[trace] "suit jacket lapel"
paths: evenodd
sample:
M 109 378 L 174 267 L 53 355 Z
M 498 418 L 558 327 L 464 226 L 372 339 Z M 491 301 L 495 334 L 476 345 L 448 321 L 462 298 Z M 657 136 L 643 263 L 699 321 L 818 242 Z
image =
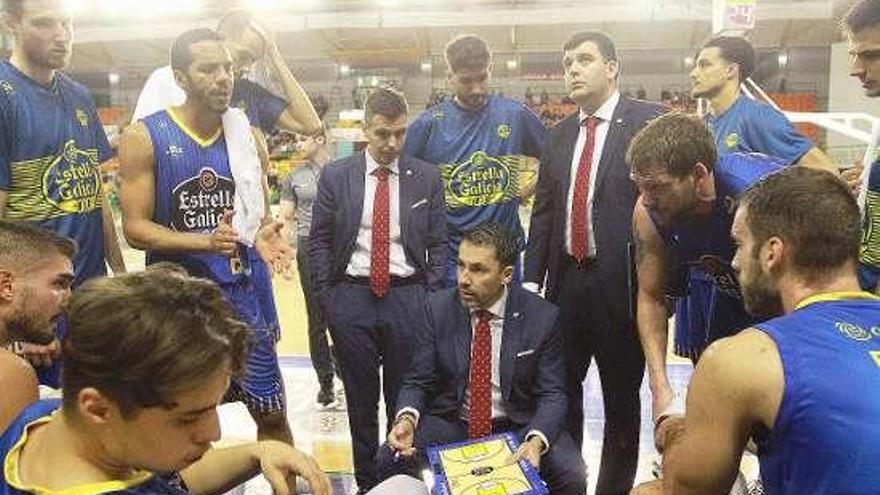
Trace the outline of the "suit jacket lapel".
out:
M 359 228 L 364 206 L 366 162 L 365 152 L 356 157 L 348 171 L 348 192 L 350 200 L 350 210 L 351 214 L 347 219 L 348 225 L 347 231 L 352 234 L 356 239 Z M 343 197 L 341 201 L 346 201 Z
M 418 184 L 415 179 L 414 173 L 407 162 L 401 154 L 398 165 L 399 177 L 399 214 L 401 229 L 401 236 L 405 235 L 406 230 L 405 228 L 410 218 L 411 206 L 413 202 L 413 190 Z
M 628 100 L 622 95 L 614 111 L 609 126 L 601 156 L 598 166 L 594 195 L 600 188 L 609 171 L 615 164 L 613 162 L 616 154 L 620 152 L 625 138 L 627 120 L 625 118 L 628 106 Z
M 454 337 L 457 369 L 462 373 L 464 379 L 459 390 L 460 400 L 464 400 L 464 392 L 468 384 L 470 365 L 470 360 L 472 337 L 472 329 L 470 312 L 468 308 L 461 303 L 460 299 L 456 295 L 456 301 L 458 301 L 458 310 L 454 316 L 455 321 L 454 323 L 455 333 Z
M 521 296 L 516 288 L 510 288 L 508 292 L 508 299 L 506 303 L 500 358 L 500 376 L 502 393 L 502 397 L 506 399 L 509 398 L 512 385 L 516 354 L 520 348 L 522 336 L 522 315 L 519 309 L 521 305 L 519 300 Z
M 571 179 L 571 169 L 575 147 L 580 128 L 579 113 L 575 114 L 562 122 L 564 135 L 563 140 L 563 148 L 561 151 L 562 163 L 564 164 L 562 178 L 562 187 L 561 191 L 567 194 L 570 187 Z

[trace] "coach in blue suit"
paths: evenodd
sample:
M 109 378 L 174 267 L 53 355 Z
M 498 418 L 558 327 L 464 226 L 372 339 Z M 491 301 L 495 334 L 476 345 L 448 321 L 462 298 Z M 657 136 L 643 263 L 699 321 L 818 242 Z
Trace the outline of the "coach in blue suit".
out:
M 377 89 L 366 100 L 364 132 L 368 141 L 367 151 L 327 165 L 320 179 L 313 211 L 309 251 L 313 285 L 329 325 L 340 373 L 345 389 L 354 456 L 355 478 L 362 493 L 377 483 L 374 459 L 379 442 L 378 421 L 376 412 L 379 396 L 379 366 L 383 368 L 383 391 L 389 422 L 393 415 L 397 392 L 412 355 L 414 334 L 412 322 L 419 320 L 427 291 L 440 285 L 444 261 L 446 236 L 442 181 L 435 166 L 400 154 L 406 130 L 407 106 L 402 95 L 390 89 Z
M 460 245 L 458 267 L 458 287 L 430 294 L 426 304 L 425 324 L 418 341 L 411 368 L 398 395 L 396 420 L 388 438 L 388 446 L 401 454 L 405 460 L 384 472 L 409 471 L 418 463 L 406 459 L 416 454 L 423 457 L 425 447 L 506 431 L 514 431 L 523 442 L 515 456 L 527 459 L 540 470 L 552 493 L 583 495 L 586 490 L 586 466 L 570 435 L 564 427 L 567 404 L 561 333 L 557 323 L 558 311 L 552 304 L 520 288 L 510 286 L 518 250 L 515 237 L 499 224 L 486 224 L 464 234 Z M 482 406 L 475 370 L 489 358 L 490 382 Z M 486 320 L 490 337 L 480 346 L 480 327 Z M 480 433 L 473 426 L 485 417 L 487 428 Z M 390 461 L 383 447 L 383 472 Z
M 579 105 L 579 111 L 564 119 L 549 132 L 538 180 L 524 264 L 524 287 L 536 292 L 544 285 L 546 298 L 559 306 L 566 364 L 569 405 L 567 428 L 579 446 L 582 442 L 584 429 L 584 406 L 583 383 L 592 359 L 596 360 L 601 383 L 605 418 L 601 464 L 597 479 L 596 495 L 625 495 L 631 490 L 638 463 L 640 420 L 640 387 L 646 363 L 635 325 L 629 247 L 632 243 L 631 222 L 637 191 L 624 158 L 631 138 L 651 119 L 665 111 L 661 106 L 628 98 L 618 92 L 619 63 L 614 42 L 607 34 L 597 31 L 584 31 L 573 34 L 563 47 L 563 65 L 569 97 Z

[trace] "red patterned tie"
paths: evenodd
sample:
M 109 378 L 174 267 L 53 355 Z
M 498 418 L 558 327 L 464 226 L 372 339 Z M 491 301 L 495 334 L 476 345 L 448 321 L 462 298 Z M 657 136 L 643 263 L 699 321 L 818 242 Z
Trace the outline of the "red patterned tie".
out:
M 590 184 L 590 178 L 595 141 L 595 133 L 598 119 L 594 117 L 589 117 L 582 122 L 586 133 L 586 138 L 583 150 L 579 161 L 577 173 L 575 180 L 570 219 L 571 225 L 571 248 L 573 257 L 580 263 L 587 257 L 588 250 L 588 227 L 590 219 L 587 213 Z
M 469 389 L 470 395 L 468 432 L 469 438 L 481 438 L 491 434 L 491 361 L 492 357 L 490 323 L 492 314 L 484 310 L 477 311 L 478 320 L 474 334 L 473 339 L 469 380 Z
M 390 284 L 389 259 L 389 189 L 388 176 L 390 172 L 388 168 L 379 166 L 373 173 L 377 177 L 378 181 L 375 193 L 373 207 L 371 250 L 370 281 L 371 290 L 376 297 L 381 298 L 387 294 Z

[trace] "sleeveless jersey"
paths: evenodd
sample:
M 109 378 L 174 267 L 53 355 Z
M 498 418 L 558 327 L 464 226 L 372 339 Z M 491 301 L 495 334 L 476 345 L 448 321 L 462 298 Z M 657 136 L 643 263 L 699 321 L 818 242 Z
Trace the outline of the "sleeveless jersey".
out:
M 867 290 L 874 290 L 877 284 L 877 280 L 880 275 L 880 161 L 875 160 L 870 166 L 867 176 L 867 183 L 862 186 L 866 188 L 862 220 L 862 237 L 860 245 L 859 261 L 863 268 L 862 272 L 862 287 Z
M 218 225 L 224 211 L 233 209 L 235 188 L 229 164 L 225 141 L 220 130 L 206 142 L 187 130 L 170 110 L 156 113 L 143 119 L 152 140 L 155 159 L 155 198 L 153 221 L 178 232 L 206 234 L 212 232 Z M 230 258 L 216 253 L 172 253 L 151 251 L 147 253 L 147 264 L 163 261 L 171 261 L 183 265 L 192 275 L 210 279 L 220 284 L 235 282 L 237 275 L 232 272 Z
M 782 163 L 766 155 L 731 153 L 720 158 L 714 169 L 714 175 L 716 194 L 716 202 L 709 217 L 696 224 L 680 225 L 669 229 L 654 221 L 672 256 L 681 266 L 697 268 L 700 277 L 714 282 L 719 291 L 732 297 L 741 297 L 734 271 L 730 265 L 735 251 L 735 246 L 730 236 L 733 219 L 740 198 L 747 188 L 764 176 L 779 170 L 783 167 Z
M 234 184 L 229 164 L 225 141 L 220 130 L 211 139 L 203 140 L 187 129 L 170 109 L 150 115 L 143 119 L 152 140 L 155 159 L 155 196 L 153 221 L 178 232 L 207 234 L 217 227 L 224 211 L 234 207 Z M 147 264 L 168 261 L 181 265 L 192 275 L 212 280 L 218 284 L 235 308 L 240 319 L 256 328 L 265 328 L 267 324 L 263 315 L 259 299 L 254 289 L 250 275 L 250 261 L 257 257 L 255 249 L 239 245 L 239 256 L 234 264 L 229 257 L 215 253 L 182 252 L 178 253 L 147 251 Z
M 19 478 L 19 469 L 18 465 L 20 453 L 27 439 L 29 428 L 48 422 L 53 414 L 60 406 L 60 400 L 40 400 L 27 407 L 0 437 L 0 456 L 4 469 L 4 475 L 0 481 L 0 495 L 17 495 L 62 493 L 62 491 L 53 492 L 25 484 Z M 178 487 L 173 480 L 180 479 L 175 476 L 162 477 L 140 470 L 129 479 L 96 483 L 66 488 L 63 493 L 75 493 L 81 495 L 113 494 L 126 495 L 186 495 L 190 493 Z
M 764 176 L 784 168 L 782 163 L 766 155 L 756 154 L 729 153 L 719 158 L 714 169 L 716 202 L 709 217 L 698 223 L 667 228 L 654 222 L 667 247 L 668 256 L 676 265 L 672 267 L 673 285 L 668 288 L 671 295 L 682 296 L 677 303 L 676 334 L 677 352 L 682 355 L 697 356 L 710 341 L 735 333 L 756 321 L 745 311 L 737 278 L 731 264 L 736 248 L 729 234 L 739 199 L 748 187 Z
M 49 87 L 43 86 L 21 72 L 7 61 L 0 61 L 0 189 L 8 192 L 5 217 L 11 221 L 29 222 L 77 241 L 78 250 L 74 265 L 76 286 L 89 278 L 106 274 L 102 214 L 102 183 L 98 167 L 103 162 L 112 158 L 112 152 L 98 117 L 93 99 L 87 89 L 59 71 Z
M 759 442 L 760 472 L 767 494 L 858 495 L 876 494 L 880 488 L 880 469 L 876 466 L 880 455 L 880 366 L 880 299 L 865 293 L 832 293 L 818 295 L 801 302 L 793 313 L 755 325 L 775 341 L 784 371 L 785 389 L 775 423 L 767 436 Z

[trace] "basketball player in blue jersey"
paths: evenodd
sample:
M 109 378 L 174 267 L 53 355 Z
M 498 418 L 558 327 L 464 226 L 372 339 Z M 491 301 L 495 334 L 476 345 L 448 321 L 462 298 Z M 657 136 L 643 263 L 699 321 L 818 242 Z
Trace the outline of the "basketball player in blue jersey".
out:
M 880 0 L 862 0 L 855 3 L 844 17 L 841 23 L 847 40 L 850 57 L 849 74 L 858 79 L 866 96 L 872 98 L 880 97 Z M 860 250 L 859 280 L 862 288 L 877 293 L 880 277 L 880 162 L 876 157 L 871 157 L 872 163 L 859 182 L 859 205 L 863 213 L 863 235 Z M 855 167 L 852 171 L 861 173 L 860 167 Z
M 221 17 L 216 30 L 225 36 L 232 59 L 235 78 L 230 106 L 244 111 L 253 126 L 266 136 L 278 129 L 306 135 L 314 135 L 322 130 L 322 124 L 307 95 L 287 65 L 270 33 L 256 22 L 251 13 L 245 10 L 234 10 Z M 172 68 L 165 66 L 154 71 L 147 80 L 139 96 L 132 118 L 132 123 L 170 106 L 183 104 L 186 95 L 175 81 Z M 254 281 L 267 323 L 280 339 L 280 329 L 272 287 L 270 269 L 261 261 L 256 259 L 251 268 Z M 283 97 L 278 96 L 244 76 L 262 59 L 282 88 Z
M 783 113 L 766 103 L 752 99 L 742 91 L 741 86 L 755 69 L 756 55 L 754 47 L 747 39 L 736 36 L 716 36 L 705 42 L 698 53 L 691 75 L 693 97 L 706 99 L 709 110 L 704 119 L 715 138 L 717 156 L 723 156 L 731 152 L 767 154 L 788 165 L 796 165 L 837 172 L 837 166 L 811 140 L 799 133 Z M 704 347 L 703 334 L 700 330 L 706 323 L 700 309 L 700 300 L 704 298 L 703 292 L 711 289 L 711 281 L 698 270 L 691 270 L 689 283 L 691 290 L 689 295 L 678 300 L 676 306 L 676 321 L 675 350 L 677 354 L 695 359 Z
M 257 182 L 262 178 L 258 163 L 231 163 L 227 142 L 234 137 L 224 136 L 221 117 L 228 109 L 233 85 L 231 59 L 222 37 L 210 29 L 197 29 L 181 34 L 172 46 L 171 61 L 178 83 L 187 93 L 185 104 L 156 113 L 126 129 L 120 143 L 121 195 L 125 235 L 131 245 L 147 251 L 147 262 L 172 261 L 183 266 L 191 273 L 218 283 L 242 320 L 252 328 L 252 345 L 245 376 L 235 382 L 230 391 L 232 397 L 244 401 L 256 422 L 259 438 L 272 438 L 293 442 L 286 418 L 284 394 L 275 348 L 275 335 L 265 318 L 250 268 L 257 255 L 270 262 L 289 263 L 290 249 L 279 233 L 282 224 L 266 217 L 256 236 L 255 247 L 245 247 L 230 223 L 236 188 L 244 187 L 233 179 L 233 167 L 253 167 L 258 170 L 239 170 L 256 175 Z M 260 159 L 267 159 L 265 149 L 259 148 Z M 265 195 L 265 180 L 261 180 L 262 191 Z
M 9 61 L 0 61 L 0 215 L 9 220 L 31 222 L 75 240 L 79 247 L 75 268 L 77 285 L 92 277 L 105 274 L 105 259 L 115 272 L 123 272 L 124 268 L 109 209 L 102 207 L 104 201 L 98 165 L 112 158 L 112 152 L 98 117 L 94 102 L 88 90 L 61 71 L 67 64 L 71 53 L 72 29 L 70 13 L 61 0 L 3 0 L 2 16 L 15 42 Z
M 705 121 L 715 137 L 716 151 L 719 157 L 731 152 L 768 154 L 789 165 L 795 164 L 837 173 L 836 164 L 807 138 L 799 133 L 785 115 L 766 103 L 757 101 L 743 94 L 741 86 L 755 69 L 756 54 L 753 46 L 746 38 L 731 36 L 717 36 L 706 41 L 700 49 L 690 75 L 692 82 L 691 96 L 705 99 L 710 107 Z
M 742 198 L 731 231 L 738 248 L 733 262 L 748 312 L 763 316 L 780 315 L 713 344 L 702 357 L 690 382 L 685 418 L 670 418 L 659 425 L 657 439 L 664 452 L 663 481 L 639 492 L 687 494 L 728 493 L 739 467 L 741 453 L 750 437 L 756 441 L 765 493 L 773 495 L 877 494 L 880 476 L 876 461 L 880 455 L 880 349 L 880 298 L 859 290 L 857 272 L 860 229 L 858 208 L 847 187 L 828 173 L 796 167 L 773 174 L 753 185 Z
M 507 98 L 488 94 L 491 54 L 486 40 L 474 35 L 463 35 L 448 43 L 445 54 L 448 68 L 448 82 L 455 96 L 427 110 L 409 126 L 403 153 L 440 166 L 446 188 L 448 247 L 445 282 L 448 287 L 456 286 L 457 254 L 462 233 L 489 221 L 505 226 L 517 235 L 523 250 L 525 242 L 518 211 L 528 183 L 543 149 L 545 130 L 539 118 L 523 104 Z M 521 263 L 517 261 L 514 283 L 518 283 Z
M 232 378 L 245 371 L 249 329 L 237 320 L 222 291 L 212 282 L 183 274 L 179 268 L 153 266 L 146 271 L 90 281 L 74 294 L 69 308 L 70 330 L 63 343 L 67 358 L 63 372 L 63 399 L 38 401 L 27 407 L 0 437 L 0 455 L 5 467 L 0 483 L 0 495 L 63 493 L 137 495 L 173 495 L 221 493 L 261 472 L 279 495 L 294 492 L 285 479 L 292 474 L 303 475 L 316 495 L 332 494 L 329 482 L 313 459 L 287 444 L 271 439 L 231 447 L 212 449 L 211 444 L 221 438 L 217 409 Z
M 53 341 L 55 321 L 63 314 L 74 276 L 73 269 L 76 247 L 73 241 L 47 230 L 25 223 L 0 221 L 0 388 L 3 397 L 0 401 L 0 432 L 2 432 L 24 407 L 38 399 L 38 384 L 37 377 L 32 367 L 20 357 L 5 349 L 12 341 L 42 343 Z
M 638 273 L 637 308 L 637 326 L 645 354 L 653 402 L 653 416 L 655 421 L 672 400 L 672 392 L 666 372 L 667 326 L 667 296 L 681 297 L 688 294 L 689 269 L 696 268 L 711 282 L 708 290 L 702 290 L 690 309 L 699 311 L 704 315 L 700 351 L 715 339 L 730 335 L 754 322 L 745 312 L 735 275 L 730 265 L 735 248 L 729 234 L 737 201 L 746 188 L 761 177 L 782 168 L 782 164 L 764 155 L 729 154 L 716 160 L 713 136 L 699 118 L 681 113 L 671 113 L 655 119 L 634 137 L 626 157 L 641 195 L 633 212 L 633 231 L 636 247 L 636 266 Z
M 79 248 L 74 265 L 76 274 L 74 285 L 106 273 L 105 260 L 115 274 L 125 270 L 111 213 L 102 190 L 99 165 L 113 157 L 91 95 L 87 89 L 62 72 L 70 59 L 73 31 L 69 9 L 62 0 L 2 0 L 2 20 L 15 42 L 9 61 L 0 61 L 0 217 L 15 222 L 30 222 L 75 240 Z M 24 345 L 25 354 L 37 367 L 42 382 L 58 387 L 58 340 L 46 346 Z M 56 329 L 59 336 L 63 334 L 63 324 Z

